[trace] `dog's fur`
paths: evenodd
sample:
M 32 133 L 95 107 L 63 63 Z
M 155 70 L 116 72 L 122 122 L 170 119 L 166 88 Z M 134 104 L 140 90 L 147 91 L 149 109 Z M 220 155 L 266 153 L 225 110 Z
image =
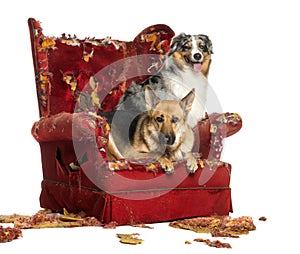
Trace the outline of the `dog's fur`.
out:
M 110 134 L 108 147 L 110 158 L 118 159 L 122 158 L 131 159 L 147 158 L 159 162 L 163 170 L 167 173 L 172 173 L 174 170 L 173 161 L 186 160 L 187 170 L 192 173 L 197 170 L 197 162 L 191 152 L 194 142 L 194 135 L 192 130 L 187 123 L 187 116 L 192 107 L 195 96 L 195 92 L 193 88 L 182 100 L 160 100 L 149 86 L 146 86 L 144 94 L 147 111 L 139 115 L 129 143 L 123 129 L 117 128 L 112 129 Z
M 117 107 L 117 110 L 134 111 L 144 112 L 146 108 L 144 93 L 144 88 L 147 84 L 152 88 L 160 99 L 165 100 L 169 100 L 180 99 L 183 94 L 187 94 L 193 87 L 195 90 L 196 98 L 188 118 L 188 122 L 191 127 L 194 127 L 205 115 L 205 110 L 207 87 L 208 86 L 207 77 L 211 61 L 212 48 L 212 44 L 208 36 L 200 34 L 201 35 L 187 35 L 183 33 L 172 39 L 170 49 L 162 67 L 157 74 L 152 76 L 142 83 L 134 83 L 126 90 Z

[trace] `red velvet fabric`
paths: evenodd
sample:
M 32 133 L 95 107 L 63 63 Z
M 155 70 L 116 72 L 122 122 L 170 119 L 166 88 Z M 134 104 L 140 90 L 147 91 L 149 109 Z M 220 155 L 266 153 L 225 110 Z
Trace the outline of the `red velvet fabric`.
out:
M 192 175 L 188 175 L 183 162 L 176 164 L 175 174 L 167 175 L 157 167 L 157 171 L 147 171 L 145 166 L 129 165 L 129 169 L 120 168 L 117 172 L 111 170 L 110 162 L 103 162 L 97 166 L 93 147 L 88 141 L 83 148 L 85 152 L 86 161 L 75 171 L 70 168 L 70 163 L 77 160 L 78 156 L 72 149 L 73 145 L 72 140 L 40 143 L 43 163 L 43 173 L 42 190 L 40 198 L 41 206 L 45 208 L 59 211 L 63 208 L 73 212 L 85 211 L 88 215 L 97 217 L 105 223 L 115 221 L 118 225 L 142 223 L 151 223 L 195 216 L 207 216 L 212 214 L 225 215 L 232 211 L 230 181 L 231 171 L 231 164 L 218 162 L 214 165 L 201 160 L 202 166 Z
M 127 192 L 117 196 L 109 194 L 98 189 L 91 190 L 75 186 L 52 182 L 44 181 L 42 182 L 41 205 L 46 208 L 50 208 L 53 210 L 61 211 L 61 207 L 66 207 L 69 211 L 78 212 L 84 210 L 90 216 L 95 216 L 106 224 L 113 221 L 120 225 L 133 225 L 143 223 L 151 223 L 175 220 L 173 219 L 201 216 L 209 216 L 213 214 L 226 215 L 232 210 L 231 203 L 231 192 L 230 188 L 217 190 L 218 189 L 179 189 L 175 188 L 166 194 L 158 190 L 150 190 L 146 192 Z M 156 196 L 155 198 L 147 199 L 150 196 Z
M 204 216 L 214 214 L 224 215 L 232 211 L 230 183 L 231 165 L 219 161 L 222 150 L 222 139 L 238 132 L 242 126 L 242 121 L 239 115 L 230 113 L 214 113 L 199 123 L 193 130 L 197 137 L 194 152 L 199 154 L 199 168 L 195 174 L 188 175 L 183 162 L 177 162 L 174 175 L 164 175 L 158 164 L 145 166 L 139 162 L 131 163 L 124 161 L 117 162 L 109 161 L 106 155 L 109 127 L 104 117 L 100 117 L 98 113 L 112 110 L 128 86 L 134 81 L 141 81 L 158 70 L 162 63 L 174 33 L 171 28 L 163 24 L 151 26 L 145 29 L 130 42 L 115 40 L 109 38 L 99 39 L 91 38 L 79 39 L 74 36 L 49 37 L 44 35 L 39 22 L 33 19 L 28 19 L 30 32 L 37 93 L 41 118 L 33 124 L 32 135 L 40 143 L 43 172 L 42 188 L 40 202 L 42 207 L 60 211 L 64 208 L 71 212 L 85 211 L 89 215 L 95 216 L 105 223 L 115 221 L 120 224 L 149 223 L 196 216 Z

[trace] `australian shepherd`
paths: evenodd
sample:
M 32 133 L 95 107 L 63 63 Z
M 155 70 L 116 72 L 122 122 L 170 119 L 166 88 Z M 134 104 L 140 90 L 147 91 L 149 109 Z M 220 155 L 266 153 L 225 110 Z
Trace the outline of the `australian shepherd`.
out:
M 212 44 L 208 36 L 202 34 L 196 35 L 187 35 L 182 33 L 172 39 L 169 51 L 162 67 L 157 73 L 141 83 L 133 83 L 125 92 L 117 106 L 117 110 L 122 110 L 134 112 L 146 112 L 146 107 L 144 93 L 144 86 L 149 85 L 158 97 L 162 100 L 175 100 L 180 98 L 194 88 L 196 97 L 188 119 L 188 123 L 192 128 L 204 117 L 205 113 L 206 96 L 208 84 L 207 78 L 211 62 Z

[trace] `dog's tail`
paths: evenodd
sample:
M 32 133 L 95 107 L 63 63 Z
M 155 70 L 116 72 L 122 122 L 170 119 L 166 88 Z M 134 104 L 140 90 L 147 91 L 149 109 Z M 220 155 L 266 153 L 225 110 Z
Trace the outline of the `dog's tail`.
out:
M 109 159 L 115 160 L 124 159 L 124 158 L 121 153 L 117 147 L 115 143 L 112 135 L 110 134 L 109 133 L 109 138 L 107 150 L 107 155 Z

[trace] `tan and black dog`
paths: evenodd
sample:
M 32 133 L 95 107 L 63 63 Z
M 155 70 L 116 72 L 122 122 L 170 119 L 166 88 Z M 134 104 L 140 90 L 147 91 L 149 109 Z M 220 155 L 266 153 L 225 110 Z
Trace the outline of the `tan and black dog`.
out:
M 128 133 L 124 133 L 121 128 L 112 128 L 109 138 L 108 151 L 108 155 L 113 159 L 119 159 L 123 158 L 136 160 L 137 159 L 148 159 L 159 162 L 163 170 L 167 173 L 171 173 L 175 170 L 173 163 L 180 160 L 186 160 L 186 164 L 188 172 L 193 173 L 197 170 L 197 162 L 191 151 L 194 144 L 194 134 L 187 122 L 188 113 L 190 112 L 195 96 L 195 92 L 193 88 L 185 97 L 180 100 L 160 100 L 150 87 L 146 85 L 144 94 L 147 111 L 137 116 L 132 132 L 127 140 Z M 125 117 L 121 113 L 120 117 Z

